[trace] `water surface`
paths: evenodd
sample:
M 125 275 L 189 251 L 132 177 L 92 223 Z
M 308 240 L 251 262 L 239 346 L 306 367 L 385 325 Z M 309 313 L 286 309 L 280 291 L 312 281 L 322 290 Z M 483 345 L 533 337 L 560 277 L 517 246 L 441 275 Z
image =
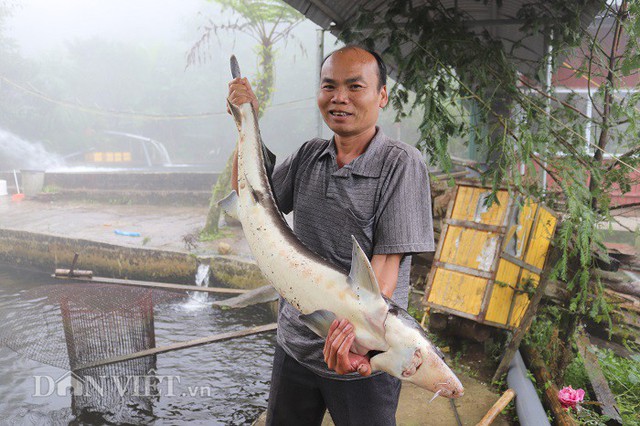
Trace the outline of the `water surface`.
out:
M 89 401 L 93 409 L 77 409 L 88 401 L 70 396 L 70 391 L 61 395 L 49 391 L 46 376 L 61 382 L 70 375 L 67 370 L 32 360 L 5 347 L 0 347 L 0 424 L 92 424 L 119 423 L 118 419 L 144 424 L 251 424 L 266 407 L 275 334 L 268 333 L 157 355 L 155 360 L 147 358 L 154 367 L 151 375 L 155 381 L 155 390 L 150 397 L 142 388 L 140 397 L 129 397 L 125 403 L 114 403 L 109 395 Z M 209 296 L 205 299 L 184 297 L 153 307 L 155 339 L 158 346 L 269 323 L 274 319 L 267 307 L 254 307 L 236 311 L 225 311 L 212 308 L 209 302 L 220 296 Z M 27 325 L 59 320 L 57 316 L 34 308 L 34 303 L 25 299 L 37 286 L 52 286 L 61 283 L 46 274 L 0 264 L 0 318 L 19 316 Z M 59 335 L 45 336 L 41 339 L 46 347 L 49 338 L 59 348 L 66 348 Z M 132 372 L 124 367 L 117 371 L 117 364 L 109 372 L 118 371 L 123 379 Z M 40 376 L 39 391 L 36 382 Z M 174 387 L 168 389 L 169 381 Z

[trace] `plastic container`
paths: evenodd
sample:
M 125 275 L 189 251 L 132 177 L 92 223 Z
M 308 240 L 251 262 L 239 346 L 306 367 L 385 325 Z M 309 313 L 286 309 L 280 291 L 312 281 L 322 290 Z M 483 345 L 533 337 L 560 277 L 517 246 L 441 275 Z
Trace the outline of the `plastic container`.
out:
M 45 172 L 41 170 L 21 170 L 21 188 L 23 193 L 28 196 L 33 196 L 38 194 L 43 190 L 44 182 Z

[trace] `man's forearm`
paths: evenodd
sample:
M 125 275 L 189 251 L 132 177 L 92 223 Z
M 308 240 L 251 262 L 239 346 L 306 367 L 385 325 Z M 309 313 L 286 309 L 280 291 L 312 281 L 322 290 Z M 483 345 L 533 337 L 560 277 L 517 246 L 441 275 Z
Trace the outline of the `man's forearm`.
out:
M 404 254 L 387 254 L 385 255 L 374 255 L 371 260 L 371 264 L 382 294 L 390 299 L 396 289 L 398 278 L 400 262 Z

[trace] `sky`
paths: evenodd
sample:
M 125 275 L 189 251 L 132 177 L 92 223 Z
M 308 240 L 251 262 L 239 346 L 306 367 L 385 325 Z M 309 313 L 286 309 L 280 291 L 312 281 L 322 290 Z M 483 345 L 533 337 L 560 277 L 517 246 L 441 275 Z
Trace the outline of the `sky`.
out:
M 183 33 L 186 21 L 194 21 L 194 27 L 207 21 L 200 12 L 215 13 L 216 5 L 201 0 L 23 0 L 13 0 L 13 15 L 8 22 L 8 35 L 15 39 L 24 55 L 34 55 L 64 45 L 65 41 L 80 38 L 91 38 L 97 36 L 118 41 L 135 40 L 139 42 L 182 40 L 188 36 Z

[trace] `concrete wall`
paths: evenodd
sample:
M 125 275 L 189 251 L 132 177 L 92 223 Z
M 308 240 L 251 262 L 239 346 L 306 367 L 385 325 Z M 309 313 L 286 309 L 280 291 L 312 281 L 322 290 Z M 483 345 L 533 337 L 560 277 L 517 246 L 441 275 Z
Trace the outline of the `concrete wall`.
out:
M 114 172 L 68 173 L 45 173 L 44 182 L 44 190 L 48 193 L 41 195 L 53 200 L 65 200 L 72 199 L 89 200 L 114 204 L 145 204 L 168 205 L 208 205 L 213 187 L 220 173 L 214 172 L 188 172 L 142 171 L 125 172 Z M 6 180 L 10 195 L 16 192 L 15 180 L 13 174 L 8 172 L 0 172 L 0 180 Z M 18 173 L 18 180 L 21 181 L 21 175 Z
M 75 268 L 92 270 L 94 275 L 126 279 L 193 284 L 198 263 L 210 263 L 212 275 L 211 285 L 251 289 L 267 284 L 255 263 L 230 256 L 217 256 L 202 258 L 186 253 L 126 247 L 79 239 L 65 238 L 22 231 L 0 230 L 0 261 L 12 264 L 25 265 L 53 273 L 55 268 L 70 268 L 75 252 L 80 255 Z

